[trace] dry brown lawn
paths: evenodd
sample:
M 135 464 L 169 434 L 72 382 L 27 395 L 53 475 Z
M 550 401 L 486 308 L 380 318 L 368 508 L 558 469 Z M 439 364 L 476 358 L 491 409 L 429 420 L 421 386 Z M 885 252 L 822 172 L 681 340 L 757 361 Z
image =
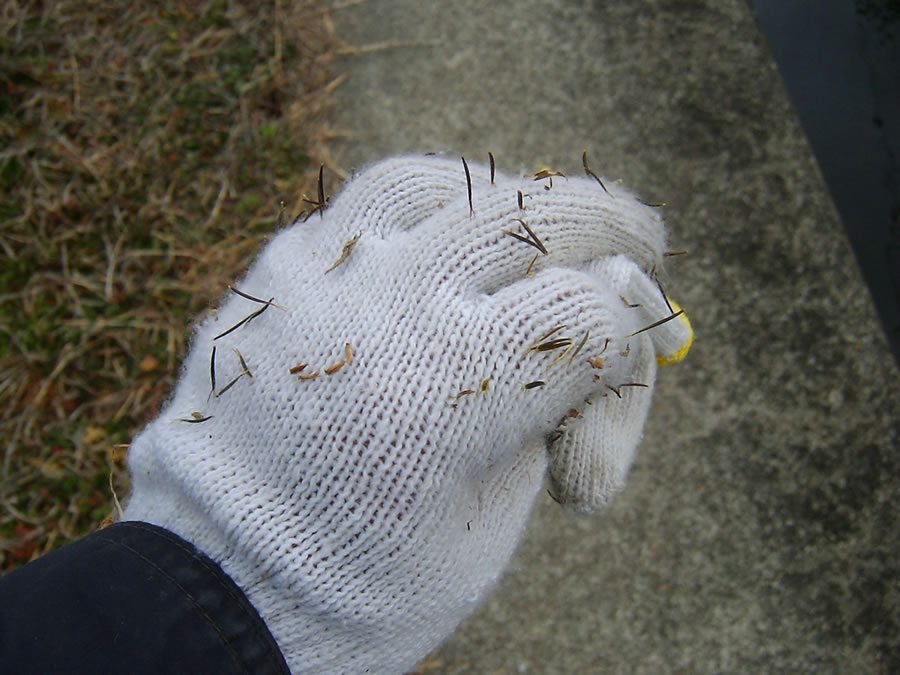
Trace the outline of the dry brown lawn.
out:
M 0 14 L 0 426 L 0 574 L 98 527 L 114 511 L 111 484 L 120 495 L 128 492 L 123 460 L 130 437 L 156 413 L 173 385 L 190 333 L 190 322 L 218 300 L 276 227 L 282 201 L 296 213 L 301 192 L 314 193 L 314 178 L 328 141 L 327 112 L 334 77 L 327 65 L 336 48 L 328 14 L 316 0 L 262 2 L 227 0 L 135 4 L 124 0 L 4 0 Z

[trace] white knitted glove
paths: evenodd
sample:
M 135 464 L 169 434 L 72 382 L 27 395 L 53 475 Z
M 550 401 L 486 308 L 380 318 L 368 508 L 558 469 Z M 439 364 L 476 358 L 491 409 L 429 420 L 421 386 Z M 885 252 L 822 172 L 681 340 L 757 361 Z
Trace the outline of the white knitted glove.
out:
M 674 313 L 646 273 L 661 262 L 665 232 L 656 211 L 622 189 L 586 178 L 543 180 L 498 175 L 492 185 L 487 166 L 471 165 L 472 207 L 462 162 L 456 159 L 402 157 L 379 163 L 349 181 L 329 209 L 278 234 L 218 312 L 200 325 L 173 398 L 159 417 L 132 442 L 129 458 L 134 492 L 124 516 L 161 525 L 193 543 L 219 563 L 258 608 L 294 672 L 401 672 L 415 666 L 473 611 L 510 560 L 550 466 L 553 495 L 579 511 L 594 511 L 622 487 L 645 423 L 657 361 L 677 360 L 686 352 L 692 334 L 683 315 L 643 332 L 637 331 Z M 527 223 L 549 254 L 504 232 L 531 238 L 517 218 Z

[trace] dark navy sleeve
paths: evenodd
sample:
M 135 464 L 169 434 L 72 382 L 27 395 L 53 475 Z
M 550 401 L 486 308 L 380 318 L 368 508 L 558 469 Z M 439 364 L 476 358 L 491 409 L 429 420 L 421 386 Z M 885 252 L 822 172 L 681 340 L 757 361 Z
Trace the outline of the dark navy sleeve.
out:
M 187 542 L 167 530 L 142 522 L 119 522 L 34 561 L 0 579 L 0 671 L 12 673 L 168 673 L 219 673 L 286 674 L 290 672 L 278 647 L 258 613 L 238 587 L 217 564 Z

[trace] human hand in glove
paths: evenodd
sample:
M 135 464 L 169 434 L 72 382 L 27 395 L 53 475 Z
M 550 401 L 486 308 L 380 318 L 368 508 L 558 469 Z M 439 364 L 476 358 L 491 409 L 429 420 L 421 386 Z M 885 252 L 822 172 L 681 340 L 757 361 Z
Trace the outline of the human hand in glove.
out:
M 551 495 L 568 508 L 591 513 L 607 503 L 624 485 L 649 409 L 657 364 L 679 360 L 690 346 L 691 329 L 650 276 L 662 262 L 665 229 L 657 211 L 614 184 L 605 189 L 592 178 L 492 176 L 488 167 L 441 158 L 400 157 L 376 164 L 350 180 L 328 208 L 278 234 L 218 310 L 198 327 L 181 379 L 161 415 L 135 439 L 128 454 L 134 489 L 124 517 L 156 524 L 183 537 L 218 562 L 256 606 L 294 672 L 401 672 L 415 666 L 471 613 L 498 579 L 521 537 L 549 469 Z

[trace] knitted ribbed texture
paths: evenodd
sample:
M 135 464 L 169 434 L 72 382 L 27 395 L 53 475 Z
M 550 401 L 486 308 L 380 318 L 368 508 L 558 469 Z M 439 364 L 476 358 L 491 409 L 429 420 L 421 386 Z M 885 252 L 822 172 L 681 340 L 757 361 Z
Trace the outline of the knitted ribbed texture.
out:
M 513 553 L 550 464 L 554 496 L 581 511 L 594 510 L 621 488 L 641 434 L 651 395 L 653 381 L 657 351 L 673 352 L 686 343 L 690 330 L 680 318 L 636 335 L 631 334 L 671 313 L 655 284 L 644 273 L 661 263 L 665 230 L 656 210 L 613 183 L 608 194 L 594 179 L 555 177 L 553 181 L 498 175 L 492 185 L 487 166 L 471 164 L 472 208 L 462 163 L 457 159 L 402 157 L 376 164 L 349 181 L 327 210 L 278 234 L 236 288 L 271 305 L 229 293 L 220 310 L 200 324 L 175 393 L 159 417 L 135 439 L 128 454 L 134 492 L 124 516 L 161 525 L 189 540 L 221 564 L 259 610 L 295 672 L 400 672 L 410 669 L 445 639 L 494 584 Z M 517 218 L 524 220 L 547 249 L 547 255 L 503 231 L 531 238 Z M 217 337 L 260 309 L 265 310 L 227 335 Z M 215 346 L 215 388 L 212 393 L 211 356 Z

